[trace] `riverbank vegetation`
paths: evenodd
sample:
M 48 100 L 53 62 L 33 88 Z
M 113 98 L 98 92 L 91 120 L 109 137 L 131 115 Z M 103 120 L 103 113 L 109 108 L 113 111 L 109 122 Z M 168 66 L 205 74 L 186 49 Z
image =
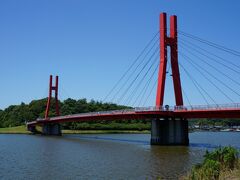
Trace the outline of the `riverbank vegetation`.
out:
M 32 121 L 38 118 L 43 118 L 45 112 L 47 99 L 46 99 L 34 100 L 28 104 L 22 103 L 19 105 L 14 105 L 10 106 L 4 110 L 0 110 L 0 128 L 6 128 L 8 128 L 4 130 L 2 129 L 1 132 L 17 132 L 13 129 L 17 129 L 8 127 L 13 127 L 25 125 L 26 122 Z M 99 131 L 101 130 L 106 132 L 109 131 L 114 132 L 126 131 L 133 132 L 149 130 L 150 128 L 150 122 L 145 120 L 121 120 L 109 121 L 104 120 L 100 121 L 82 122 L 62 123 L 62 127 L 64 130 L 75 130 L 71 132 L 76 132 L 80 130 L 83 132 L 87 130 L 95 131 Z M 61 115 L 65 115 L 83 113 L 91 112 L 106 111 L 126 109 L 130 109 L 130 107 L 123 106 L 111 103 L 104 103 L 92 100 L 88 102 L 86 99 L 81 99 L 77 100 L 71 99 L 67 99 L 63 101 L 64 102 L 59 101 Z M 54 99 L 51 105 L 49 116 L 50 114 L 50 117 L 55 116 L 54 105 Z M 25 130 L 24 131 L 18 128 L 18 133 L 25 132 Z M 71 131 L 67 131 L 65 132 L 69 132 Z
M 6 128 L 0 128 L 0 134 L 30 134 L 29 130 L 28 132 L 25 125 L 21 125 L 23 126 L 10 127 Z
M 43 118 L 45 112 L 47 99 L 34 100 L 28 104 L 22 103 L 19 105 L 14 105 L 10 106 L 4 110 L 0 110 L 0 128 L 6 128 L 24 125 L 27 122 L 35 120 L 38 118 Z M 143 120 L 121 120 L 109 121 L 104 120 L 100 121 L 82 122 L 62 123 L 62 128 L 68 130 L 80 130 L 102 130 L 107 131 L 111 130 L 112 132 L 117 130 L 120 131 L 142 131 L 150 129 L 150 122 Z M 59 101 L 61 115 L 65 115 L 83 113 L 91 112 L 106 111 L 126 109 L 130 109 L 130 107 L 123 106 L 111 103 L 104 103 L 92 100 L 88 102 L 86 99 L 82 99 L 76 100 L 70 98 L 63 101 L 63 102 Z M 54 105 L 54 99 L 51 105 L 49 116 L 51 117 L 55 116 Z M 10 129 L 4 129 L 5 132 L 10 131 Z M 19 132 L 23 132 L 20 130 L 19 128 Z
M 73 123 L 64 123 L 62 126 L 63 129 L 78 130 L 128 130 L 128 131 L 132 130 L 139 131 L 150 130 L 151 123 L 146 121 L 132 120 L 127 121 L 123 120 L 119 120 L 115 121 L 107 121 L 91 122 Z
M 240 166 L 239 151 L 236 149 L 232 147 L 221 147 L 211 152 L 207 151 L 205 155 L 204 154 L 204 159 L 202 163 L 195 165 L 188 176 L 182 179 L 189 180 L 211 180 L 240 179 Z
M 68 129 L 67 131 L 66 129 L 61 131 L 63 132 L 61 133 L 66 134 L 126 134 L 130 133 L 133 134 L 142 133 L 140 134 L 146 133 L 150 133 L 150 131 L 146 130 L 124 130 L 113 130 L 109 129 L 103 130 L 72 130 Z M 23 126 L 10 127 L 6 128 L 0 128 L 0 134 L 31 134 L 31 132 L 29 131 L 27 131 L 27 129 L 25 125 L 21 125 Z M 37 129 L 40 133 L 41 131 L 41 127 L 37 127 Z

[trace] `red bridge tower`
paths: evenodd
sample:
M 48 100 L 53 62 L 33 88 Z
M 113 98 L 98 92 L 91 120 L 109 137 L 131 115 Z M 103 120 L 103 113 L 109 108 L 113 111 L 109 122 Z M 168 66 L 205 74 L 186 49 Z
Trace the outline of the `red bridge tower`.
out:
M 51 103 L 52 95 L 52 91 L 55 91 L 55 108 L 56 116 L 59 116 L 60 115 L 59 111 L 58 96 L 58 76 L 55 77 L 55 86 L 53 86 L 52 75 L 50 75 L 49 86 L 49 94 L 48 98 L 47 105 L 45 113 L 45 118 L 46 120 L 49 116 L 50 107 Z
M 183 101 L 181 85 L 179 69 L 178 62 L 178 50 L 177 27 L 177 17 L 174 15 L 170 17 L 170 37 L 167 36 L 167 30 L 166 26 L 167 24 L 166 17 L 166 13 L 161 13 L 160 16 L 160 62 L 158 78 L 158 82 L 156 100 L 156 106 L 159 108 L 163 107 L 166 75 L 167 59 L 167 47 L 170 46 L 171 54 L 171 62 L 173 82 L 176 106 L 183 106 Z M 188 122 L 186 119 L 178 117 L 161 117 L 163 118 L 154 119 L 152 120 L 151 133 L 151 144 L 166 145 L 189 145 L 188 130 Z
M 176 106 L 182 106 L 183 104 L 182 92 L 181 85 L 179 69 L 178 62 L 178 49 L 177 28 L 177 18 L 175 15 L 170 17 L 170 37 L 167 37 L 167 32 L 166 23 L 167 25 L 166 18 L 166 13 L 161 13 L 160 16 L 160 62 L 158 78 L 157 94 L 156 99 L 156 106 L 158 107 L 163 106 L 164 99 L 165 81 L 166 77 L 167 57 L 167 46 L 170 46 L 171 52 L 171 61 L 172 73 L 174 89 Z
M 60 115 L 59 111 L 58 96 L 58 76 L 55 77 L 55 87 L 53 84 L 52 75 L 50 75 L 49 88 L 49 94 L 48 98 L 47 105 L 45 113 L 45 121 L 47 121 L 49 117 L 50 105 L 51 105 L 52 95 L 52 91 L 56 92 L 55 93 L 55 108 L 56 116 L 58 116 Z M 42 134 L 45 135 L 61 135 L 61 128 L 60 124 L 56 123 L 53 123 L 47 122 L 43 124 L 42 129 Z

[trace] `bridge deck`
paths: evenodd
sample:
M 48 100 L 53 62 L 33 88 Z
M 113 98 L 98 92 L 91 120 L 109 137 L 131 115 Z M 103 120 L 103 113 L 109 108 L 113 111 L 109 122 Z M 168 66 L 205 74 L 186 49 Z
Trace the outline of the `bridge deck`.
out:
M 71 122 L 82 121 L 105 120 L 116 120 L 123 119 L 121 120 L 127 119 L 125 120 L 134 119 L 145 119 L 150 120 L 153 118 L 168 118 L 168 117 L 192 119 L 197 118 L 240 118 L 240 104 L 233 104 L 235 105 L 222 106 L 218 105 L 214 106 L 199 106 L 183 107 L 185 106 L 177 107 L 172 107 L 168 108 L 158 107 L 138 108 L 121 110 L 96 112 L 76 114 L 63 116 L 60 116 L 47 119 L 38 119 L 35 121 L 27 123 L 28 126 L 32 126 L 41 125 L 45 123 L 58 123 Z

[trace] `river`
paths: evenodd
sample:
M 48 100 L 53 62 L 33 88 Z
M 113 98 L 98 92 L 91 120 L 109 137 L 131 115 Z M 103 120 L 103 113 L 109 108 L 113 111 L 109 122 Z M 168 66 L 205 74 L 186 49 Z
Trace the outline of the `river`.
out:
M 152 146 L 149 144 L 150 138 L 150 134 L 105 134 L 83 135 L 65 135 L 61 137 L 49 137 L 29 135 L 0 135 L 0 179 L 8 180 L 9 179 L 42 179 L 46 180 L 55 179 L 156 179 L 160 177 L 164 179 L 176 179 L 185 174 L 191 169 L 192 165 L 201 162 L 203 155 L 207 149 L 211 150 L 219 146 L 231 145 L 240 148 L 240 133 L 234 132 L 195 132 L 189 134 L 190 142 L 190 147 L 185 147 L 175 146 L 170 147 Z

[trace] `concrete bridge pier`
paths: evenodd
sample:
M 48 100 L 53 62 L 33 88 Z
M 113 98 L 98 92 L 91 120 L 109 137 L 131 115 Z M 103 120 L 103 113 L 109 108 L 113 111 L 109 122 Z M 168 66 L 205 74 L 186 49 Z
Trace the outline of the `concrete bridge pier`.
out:
M 38 133 L 37 132 L 36 126 L 27 126 L 27 130 L 34 134 Z
M 43 125 L 42 128 L 42 134 L 44 135 L 48 135 L 61 136 L 62 134 L 61 129 L 61 125 L 59 124 L 55 124 L 47 123 Z
M 189 145 L 188 126 L 188 122 L 186 119 L 178 118 L 173 118 L 169 119 L 167 118 L 165 119 L 156 119 L 152 120 L 151 131 L 151 144 L 154 145 L 182 145 L 186 146 Z

